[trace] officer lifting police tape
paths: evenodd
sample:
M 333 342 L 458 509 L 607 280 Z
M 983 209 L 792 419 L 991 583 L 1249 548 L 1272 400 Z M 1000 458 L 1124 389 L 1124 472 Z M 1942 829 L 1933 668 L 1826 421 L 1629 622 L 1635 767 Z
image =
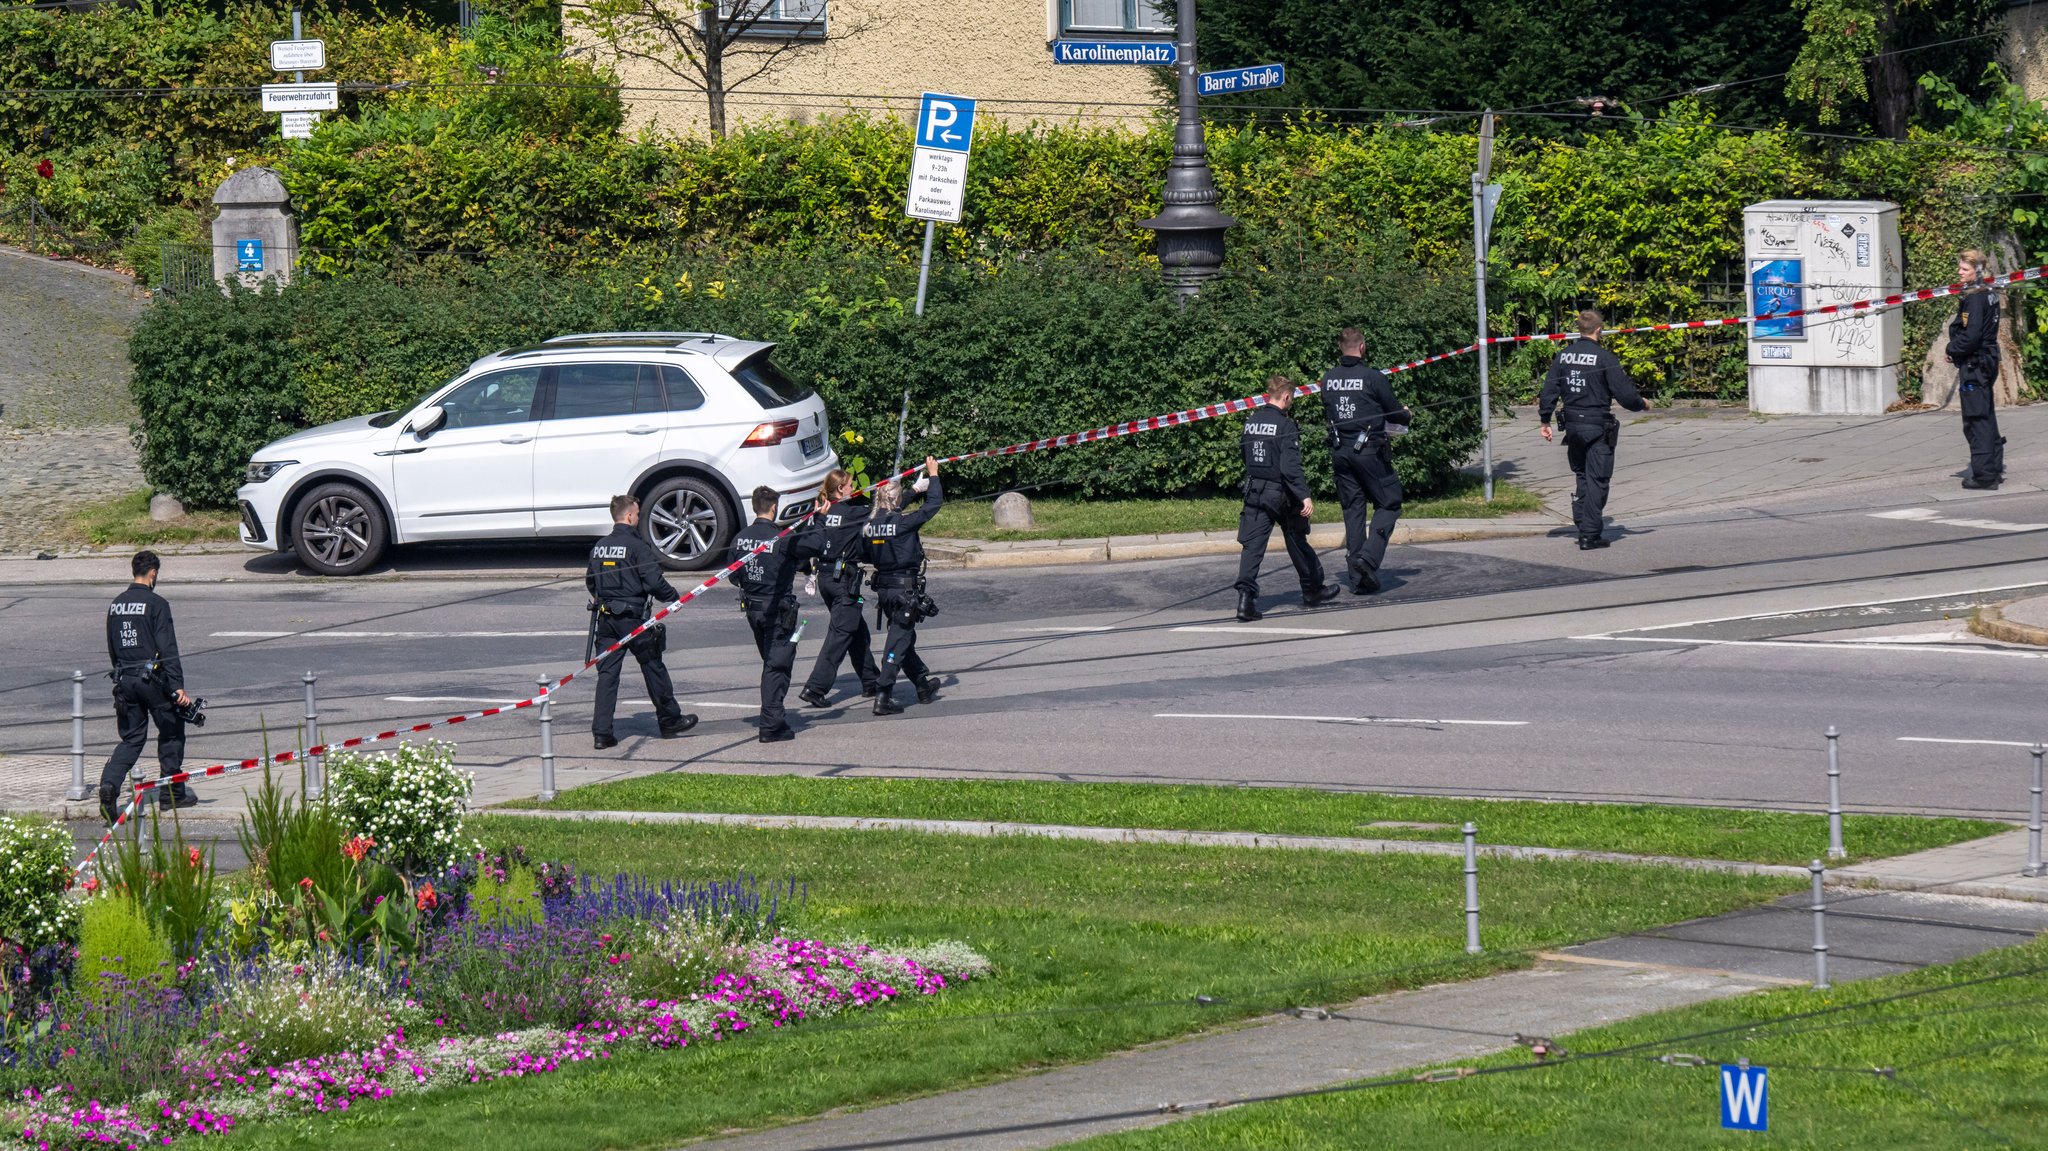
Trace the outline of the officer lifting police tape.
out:
M 828 631 L 799 698 L 809 707 L 825 708 L 841 663 L 850 659 L 859 677 L 863 697 L 875 697 L 880 676 L 870 642 L 870 631 L 865 618 L 858 550 L 870 509 L 866 500 L 859 498 L 854 480 L 846 469 L 833 469 L 820 487 L 817 543 L 807 560 L 816 589 L 830 615 Z
M 639 532 L 640 508 L 638 500 L 628 494 L 612 498 L 613 531 L 591 547 L 585 584 L 596 606 L 594 646 L 601 652 L 633 632 L 646 617 L 650 596 L 668 604 L 681 599 L 680 593 L 663 578 L 658 557 Z M 599 661 L 591 730 L 595 749 L 604 750 L 617 745 L 613 723 L 623 659 L 629 651 L 638 662 L 664 738 L 681 735 L 697 724 L 697 716 L 681 712 L 663 657 L 666 628 L 658 623 Z
M 157 737 L 160 778 L 182 771 L 186 724 L 204 725 L 203 700 L 194 700 L 187 689 L 169 603 L 155 590 L 162 563 L 156 553 L 144 549 L 131 560 L 132 583 L 110 603 L 105 624 L 119 744 L 105 766 L 96 792 L 100 811 L 109 824 L 117 821 L 120 786 L 140 757 L 153 723 Z M 165 807 L 186 808 L 200 801 L 185 783 L 176 783 L 159 795 Z
M 899 481 L 884 482 L 874 493 L 873 512 L 863 528 L 863 557 L 874 569 L 871 582 L 878 595 L 878 614 L 888 627 L 873 711 L 878 716 L 897 714 L 904 709 L 893 700 L 892 688 L 899 673 L 910 675 L 920 703 L 927 704 L 936 698 L 936 684 L 915 649 L 917 624 L 939 610 L 925 591 L 925 556 L 918 532 L 942 507 L 943 495 L 936 458 L 928 456 L 912 497 L 906 502 Z M 922 507 L 904 511 L 905 504 L 922 498 Z

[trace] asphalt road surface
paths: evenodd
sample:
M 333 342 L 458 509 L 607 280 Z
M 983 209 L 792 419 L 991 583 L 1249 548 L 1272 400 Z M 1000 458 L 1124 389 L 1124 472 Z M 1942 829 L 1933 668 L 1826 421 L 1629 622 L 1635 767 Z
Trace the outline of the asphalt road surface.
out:
M 706 721 L 683 740 L 660 741 L 629 664 L 618 749 L 596 757 L 588 750 L 588 687 L 571 684 L 556 707 L 565 767 L 1160 781 L 1813 808 L 1824 795 L 1823 728 L 1841 728 L 1845 799 L 1850 808 L 2021 816 L 2027 796 L 2027 742 L 2048 736 L 2048 651 L 1989 644 L 1961 631 L 1970 606 L 2048 590 L 2048 493 L 2018 492 L 1895 507 L 1880 493 L 1644 521 L 1603 552 L 1581 553 L 1558 537 L 1393 548 L 1385 593 L 1304 612 L 1283 556 L 1268 560 L 1265 621 L 1243 626 L 1232 619 L 1234 558 L 933 574 L 941 615 L 923 626 L 921 650 L 943 679 L 942 700 L 884 720 L 870 715 L 846 674 L 835 710 L 792 709 L 798 740 L 763 746 L 753 740 L 758 662 L 730 591 L 716 589 L 673 619 L 668 659 L 682 699 Z M 210 700 L 212 722 L 191 740 L 193 762 L 240 758 L 291 744 L 306 669 L 318 671 L 325 734 L 355 734 L 530 696 L 537 674 L 560 674 L 580 662 L 585 599 L 571 549 L 526 551 L 533 578 L 463 577 L 352 582 L 283 577 L 278 559 L 244 560 L 248 582 L 182 583 L 173 557 L 162 588 L 175 604 L 190 686 Z M 102 609 L 117 586 L 52 583 L 0 586 L 0 755 L 52 755 L 68 749 L 69 671 L 88 670 L 89 758 L 94 771 L 114 738 L 103 677 Z M 532 788 L 537 741 L 531 711 L 446 731 L 498 795 Z M 799 682 L 826 621 L 809 600 Z M 421 569 L 450 566 L 444 550 L 416 560 Z

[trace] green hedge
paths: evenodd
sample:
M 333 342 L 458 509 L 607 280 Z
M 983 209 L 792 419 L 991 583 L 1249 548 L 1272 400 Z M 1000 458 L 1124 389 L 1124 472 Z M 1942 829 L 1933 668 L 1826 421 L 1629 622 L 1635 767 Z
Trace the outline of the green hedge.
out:
M 595 272 L 571 278 L 536 264 L 434 267 L 406 274 L 302 280 L 283 290 L 159 299 L 141 320 L 132 344 L 144 471 L 153 485 L 201 506 L 228 503 L 251 451 L 289 429 L 411 402 L 482 354 L 570 331 L 626 329 L 713 330 L 783 343 L 777 359 L 821 389 L 837 426 L 892 443 L 901 391 L 913 391 L 912 455 L 955 453 L 1170 411 L 1256 391 L 1273 370 L 1309 377 L 1330 363 L 1335 330 L 1349 322 L 1365 327 L 1376 359 L 1393 360 L 1458 342 L 1465 285 L 1438 279 L 1394 256 L 1319 275 L 1237 275 L 1212 286 L 1186 307 L 1150 273 L 1108 273 L 1067 260 L 1044 260 L 997 275 L 957 270 L 936 279 L 924 317 L 910 314 L 915 271 L 879 260 L 714 262 Z M 1086 494 L 1147 495 L 1224 490 L 1237 482 L 1236 420 L 1222 420 L 1100 444 L 963 465 L 969 490 L 1043 483 Z M 1404 477 L 1420 491 L 1442 482 L 1477 446 L 1476 370 L 1468 359 L 1401 376 L 1396 386 L 1420 417 L 1397 454 Z

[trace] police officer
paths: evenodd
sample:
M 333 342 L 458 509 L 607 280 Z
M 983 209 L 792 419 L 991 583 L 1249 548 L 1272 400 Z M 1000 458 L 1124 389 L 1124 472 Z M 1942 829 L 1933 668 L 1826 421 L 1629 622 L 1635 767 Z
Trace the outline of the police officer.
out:
M 2000 437 L 1994 405 L 1999 362 L 1997 335 L 2001 305 L 1995 292 L 1981 286 L 1987 268 L 1984 253 L 1973 249 L 1960 254 L 1957 272 L 1959 280 L 1975 289 L 1964 295 L 1957 315 L 1949 324 L 1946 356 L 1957 367 L 1963 431 L 1970 451 L 1969 473 L 1960 486 L 1972 490 L 1997 490 L 2004 478 L 2004 438 Z
M 1353 594 L 1366 596 L 1380 590 L 1378 571 L 1402 507 L 1402 487 L 1391 460 L 1389 423 L 1404 427 L 1413 423 L 1413 416 L 1396 398 L 1387 375 L 1364 364 L 1364 336 L 1357 327 L 1346 327 L 1339 335 L 1340 362 L 1324 374 L 1320 393 L 1330 429 L 1333 471 L 1345 526 L 1345 547 Z M 1368 502 L 1373 508 L 1368 521 Z
M 851 474 L 842 468 L 829 472 L 820 490 L 821 509 L 816 517 L 816 543 L 812 569 L 817 590 L 830 614 L 829 629 L 799 698 L 808 706 L 825 708 L 841 663 L 850 656 L 860 681 L 863 697 L 876 697 L 879 672 L 873 655 L 860 586 L 859 546 L 869 510 L 867 502 L 858 498 Z
M 929 704 L 936 696 L 936 684 L 915 649 L 917 623 L 937 610 L 925 593 L 924 574 L 925 557 L 918 532 L 941 508 L 943 496 L 936 458 L 927 456 L 924 475 L 914 487 L 924 500 L 917 510 L 906 510 L 898 482 L 886 483 L 875 491 L 872 514 L 863 528 L 863 558 L 875 568 L 871 582 L 878 594 L 880 616 L 887 621 L 888 629 L 873 711 L 878 716 L 897 714 L 904 709 L 893 700 L 893 686 L 900 671 L 910 676 L 920 703 Z
M 161 561 L 153 551 L 138 551 L 131 561 L 132 584 L 112 601 L 107 613 L 106 626 L 119 744 L 104 768 L 97 792 L 100 811 L 110 824 L 118 818 L 119 787 L 140 758 L 152 723 L 156 731 L 160 778 L 181 772 L 185 742 L 185 720 L 178 709 L 191 707 L 193 700 L 185 688 L 182 665 L 169 603 L 155 591 Z M 160 804 L 181 809 L 200 802 L 187 784 L 177 783 L 160 793 Z
M 1294 389 L 1287 377 L 1275 373 L 1267 382 L 1265 405 L 1247 414 L 1241 441 L 1245 473 L 1238 539 L 1243 547 L 1237 583 L 1239 620 L 1248 622 L 1263 618 L 1257 606 L 1258 575 L 1273 527 L 1278 524 L 1303 590 L 1304 606 L 1313 607 L 1333 599 L 1341 589 L 1325 582 L 1323 568 L 1308 538 L 1313 508 L 1302 462 L 1299 427 L 1289 413 Z
M 756 487 L 750 498 L 756 519 L 734 536 L 732 562 L 742 563 L 733 580 L 741 593 L 741 604 L 763 661 L 759 742 L 768 743 L 794 739 L 794 732 L 786 722 L 784 705 L 796 653 L 795 633 L 798 625 L 798 607 L 792 583 L 801 556 L 797 554 L 810 533 L 783 534 L 774 519 L 780 496 L 772 486 Z
M 1550 423 L 1553 412 L 1561 406 L 1560 420 L 1565 432 L 1569 466 L 1577 478 L 1572 510 L 1581 551 L 1610 546 L 1602 534 L 1620 424 L 1610 411 L 1614 402 L 1639 413 L 1648 407 L 1615 356 L 1599 343 L 1604 320 L 1599 312 L 1590 309 L 1578 313 L 1579 336 L 1554 358 L 1541 390 L 1538 404 L 1541 433 L 1546 442 L 1554 439 Z
M 657 555 L 639 534 L 640 506 L 631 495 L 618 495 L 610 501 L 615 528 L 591 548 L 585 585 L 596 604 L 595 645 L 600 652 L 632 632 L 645 619 L 650 595 L 665 603 L 680 600 L 680 593 L 664 579 Z M 603 750 L 616 746 L 613 722 L 624 655 L 630 651 L 638 662 L 664 738 L 679 736 L 697 724 L 697 716 L 681 712 L 662 656 L 665 645 L 665 627 L 657 624 L 599 662 L 592 723 L 595 749 Z

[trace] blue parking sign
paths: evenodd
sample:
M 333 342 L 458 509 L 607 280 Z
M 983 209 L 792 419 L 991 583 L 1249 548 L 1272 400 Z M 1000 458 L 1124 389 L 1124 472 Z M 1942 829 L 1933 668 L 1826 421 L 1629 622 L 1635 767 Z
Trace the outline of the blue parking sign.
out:
M 260 272 L 264 270 L 263 240 L 253 239 L 240 239 L 236 241 L 236 267 L 238 272 Z
M 919 148 L 933 148 L 965 154 L 970 151 L 974 120 L 975 99 L 939 93 L 925 92 L 922 96 L 914 145 Z
M 1721 1126 L 1728 1129 L 1755 1131 L 1768 1131 L 1768 1094 L 1767 1069 L 1743 1064 L 1721 1064 L 1720 1079 Z

